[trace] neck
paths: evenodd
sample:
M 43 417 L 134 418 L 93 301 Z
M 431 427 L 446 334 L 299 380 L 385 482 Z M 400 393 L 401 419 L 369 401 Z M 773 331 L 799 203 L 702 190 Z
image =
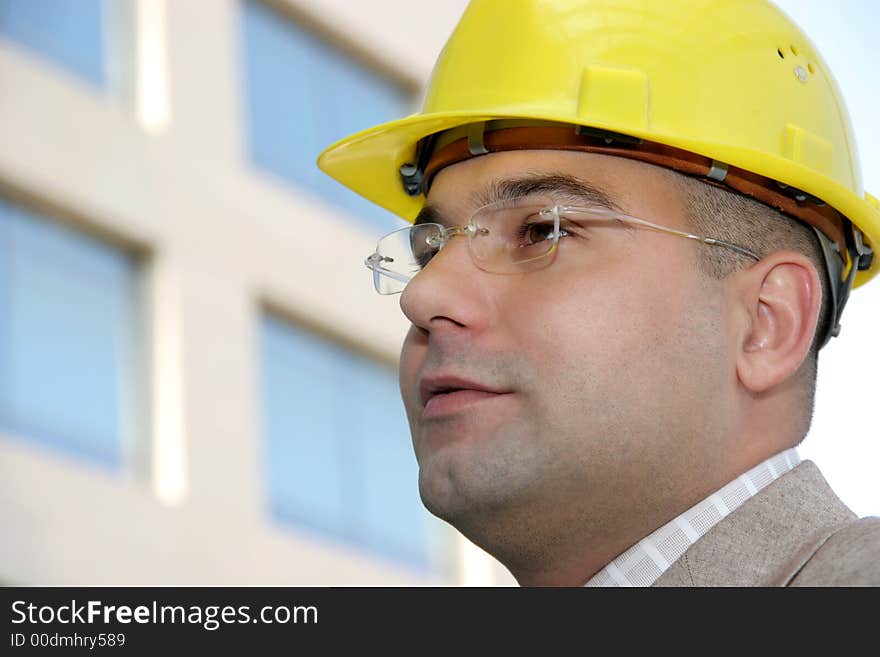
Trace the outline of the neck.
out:
M 507 568 L 520 585 L 532 587 L 581 586 L 617 556 L 690 505 L 674 503 L 670 500 L 655 499 L 651 503 L 635 500 L 630 504 L 610 506 L 604 510 L 572 508 L 571 504 L 556 504 L 552 512 L 536 512 L 503 521 L 497 516 L 489 521 L 484 517 L 469 527 L 459 525 L 459 529 L 472 541 L 491 554 Z M 650 510 L 639 513 L 634 509 Z
M 581 494 L 574 499 L 591 500 L 592 506 L 565 504 L 557 501 L 551 508 L 503 520 L 496 515 L 490 522 L 484 517 L 470 527 L 473 531 L 462 530 L 470 539 L 494 556 L 507 567 L 521 586 L 582 586 L 614 559 L 657 529 L 695 505 L 771 455 L 767 452 L 741 463 L 737 461 L 715 471 L 713 476 L 704 478 L 687 489 L 668 490 L 656 481 L 644 488 L 637 497 L 632 491 L 626 497 L 619 492 L 604 495 L 605 508 L 596 508 L 597 495 Z M 688 476 L 680 476 L 675 481 L 688 481 Z

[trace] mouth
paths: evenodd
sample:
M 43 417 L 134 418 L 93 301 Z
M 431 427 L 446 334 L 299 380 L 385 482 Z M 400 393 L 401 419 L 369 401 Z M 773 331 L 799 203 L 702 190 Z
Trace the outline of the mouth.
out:
M 508 390 L 504 390 L 480 383 L 463 379 L 459 377 L 444 376 L 442 377 L 424 377 L 420 385 L 420 396 L 424 408 L 422 419 L 427 419 L 456 414 L 474 406 L 512 393 Z

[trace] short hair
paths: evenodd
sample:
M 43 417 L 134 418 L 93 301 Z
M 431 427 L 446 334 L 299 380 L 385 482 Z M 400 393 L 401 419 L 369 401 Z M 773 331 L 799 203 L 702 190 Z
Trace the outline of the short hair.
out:
M 810 226 L 763 203 L 741 194 L 667 169 L 673 178 L 682 200 L 687 228 L 695 233 L 721 239 L 744 247 L 761 257 L 781 249 L 790 250 L 806 255 L 817 270 L 821 283 L 822 299 L 818 322 L 809 352 L 797 374 L 802 383 L 804 406 L 808 412 L 806 429 L 808 428 L 814 404 L 819 351 L 824 337 L 830 328 L 831 296 L 827 268 L 818 238 Z M 700 272 L 708 277 L 719 280 L 751 264 L 752 260 L 729 249 L 713 248 L 698 249 L 697 261 Z

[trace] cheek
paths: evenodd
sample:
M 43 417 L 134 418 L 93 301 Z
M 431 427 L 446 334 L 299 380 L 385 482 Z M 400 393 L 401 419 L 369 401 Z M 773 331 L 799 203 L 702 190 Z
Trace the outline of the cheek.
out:
M 547 285 L 520 299 L 517 312 L 510 320 L 524 355 L 542 374 L 541 388 L 535 392 L 560 412 L 559 406 L 579 408 L 586 396 L 611 408 L 633 393 L 655 394 L 662 386 L 663 372 L 670 372 L 680 365 L 685 346 L 681 330 L 689 316 L 686 290 L 674 274 L 612 266 L 599 271 L 568 272 L 553 285 Z
M 637 352 L 644 340 L 653 340 L 668 321 L 672 311 L 661 286 L 618 270 L 601 273 L 593 271 L 568 273 L 554 283 L 521 294 L 516 301 L 516 313 L 510 313 L 513 330 L 518 334 L 524 350 L 534 358 L 557 365 L 564 365 L 581 356 L 589 356 L 593 361 L 617 360 L 629 353 Z

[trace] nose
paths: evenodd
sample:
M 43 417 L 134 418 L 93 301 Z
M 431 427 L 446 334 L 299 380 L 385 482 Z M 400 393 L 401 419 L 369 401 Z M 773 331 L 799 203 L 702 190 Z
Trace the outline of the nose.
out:
M 446 244 L 430 261 L 427 266 L 408 283 L 400 296 L 400 308 L 413 325 L 428 331 L 435 330 L 444 322 L 451 322 L 458 326 L 475 328 L 482 322 L 486 307 L 481 280 L 486 273 L 476 267 L 468 251 L 468 241 L 466 235 L 453 235 Z

